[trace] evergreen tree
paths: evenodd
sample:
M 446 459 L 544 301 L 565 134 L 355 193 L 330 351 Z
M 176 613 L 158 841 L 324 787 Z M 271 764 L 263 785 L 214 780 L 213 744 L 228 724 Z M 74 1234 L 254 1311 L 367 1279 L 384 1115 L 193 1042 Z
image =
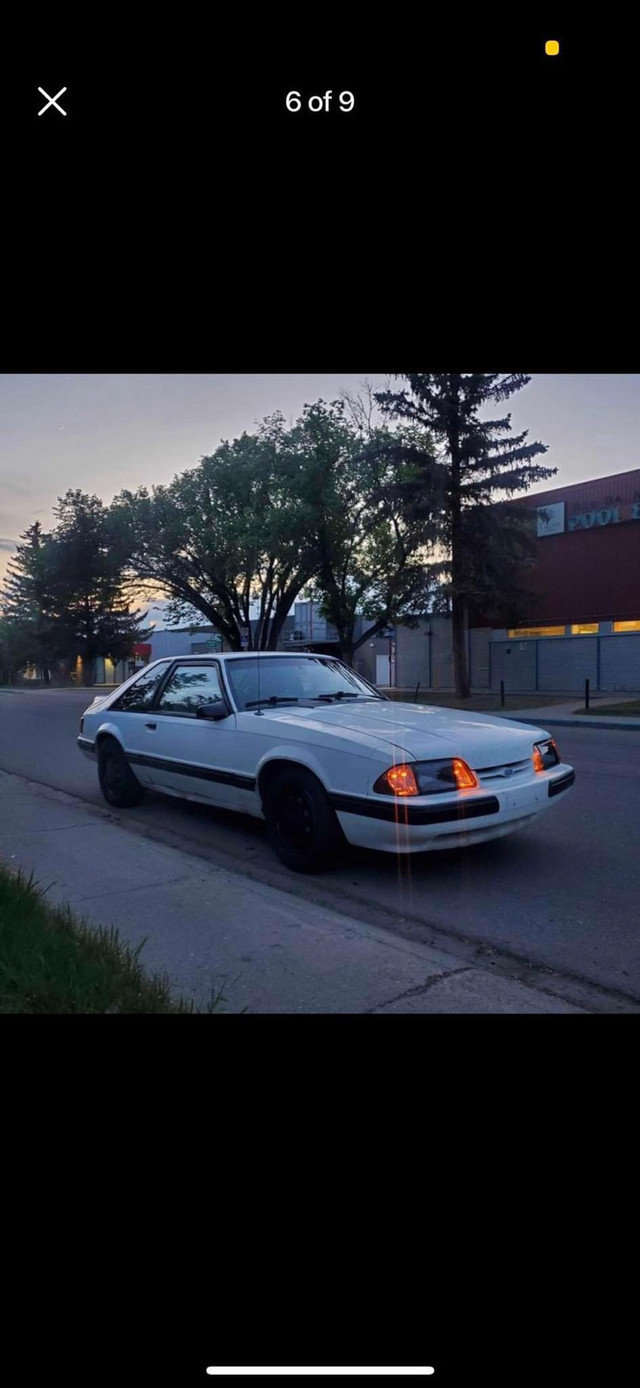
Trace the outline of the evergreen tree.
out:
M 117 660 L 127 655 L 135 642 L 147 634 L 140 628 L 144 617 L 131 612 L 123 592 L 122 565 L 118 551 L 111 543 L 108 512 L 96 495 L 91 497 L 78 490 L 69 490 L 55 508 L 56 527 L 46 535 L 38 521 L 23 534 L 16 556 L 10 561 L 1 599 L 2 613 L 16 647 L 18 635 L 35 664 L 43 669 L 47 680 L 50 667 L 60 659 L 72 664 L 79 655 L 82 659 L 84 683 L 91 683 L 93 662 L 97 655 Z
M 112 542 L 108 510 L 97 496 L 90 496 L 78 490 L 70 490 L 59 500 L 54 512 L 57 520 L 47 574 L 48 592 L 48 612 L 58 630 L 65 633 L 68 643 L 82 659 L 84 683 L 91 683 L 93 661 L 98 657 L 108 657 L 115 662 L 129 654 L 134 644 L 149 634 L 141 627 L 146 614 L 132 613 L 124 592 L 124 579 L 121 557 Z
M 7 573 L 0 598 L 3 626 L 3 644 L 12 677 L 27 664 L 32 664 L 43 674 L 45 681 L 49 683 L 51 666 L 66 655 L 66 637 L 56 626 L 50 615 L 48 590 L 51 562 L 52 545 L 51 536 L 43 532 L 40 522 L 36 521 L 21 535 L 16 554 L 9 560 Z
M 399 451 L 398 457 L 410 458 L 419 473 L 424 472 L 425 487 L 418 481 L 405 488 L 405 504 L 409 514 L 418 515 L 424 490 L 431 500 L 436 469 L 441 481 L 440 537 L 444 549 L 449 580 L 447 588 L 451 608 L 456 695 L 465 699 L 470 693 L 465 628 L 469 605 L 481 595 L 488 596 L 488 574 L 500 575 L 500 590 L 490 595 L 503 605 L 516 598 L 517 580 L 513 557 L 518 555 L 518 537 L 522 546 L 522 558 L 528 553 L 526 523 L 511 510 L 504 532 L 480 514 L 503 496 L 510 498 L 534 483 L 554 475 L 557 469 L 533 464 L 532 459 L 548 450 L 541 442 L 527 443 L 528 431 L 510 437 L 511 415 L 491 420 L 479 419 L 481 407 L 505 400 L 527 384 L 531 377 L 518 373 L 443 373 L 401 375 L 409 389 L 376 393 L 376 400 L 384 416 L 404 421 L 424 436 L 425 447 Z M 490 564 L 485 544 L 491 535 Z

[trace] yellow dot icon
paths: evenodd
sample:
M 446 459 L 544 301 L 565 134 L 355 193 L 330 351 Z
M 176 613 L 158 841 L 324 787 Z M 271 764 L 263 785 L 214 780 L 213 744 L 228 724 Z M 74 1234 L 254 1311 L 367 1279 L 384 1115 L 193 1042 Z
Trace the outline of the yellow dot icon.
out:
M 559 42 L 556 40 L 548 40 L 545 44 L 545 53 L 549 56 L 555 56 L 559 54 L 560 48 Z

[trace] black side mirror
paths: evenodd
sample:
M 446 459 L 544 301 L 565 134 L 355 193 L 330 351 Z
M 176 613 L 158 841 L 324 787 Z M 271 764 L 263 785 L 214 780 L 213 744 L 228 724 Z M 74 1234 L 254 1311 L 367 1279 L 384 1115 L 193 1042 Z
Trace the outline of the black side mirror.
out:
M 213 721 L 218 721 L 229 716 L 229 709 L 224 699 L 216 699 L 209 703 L 197 706 L 196 717 Z

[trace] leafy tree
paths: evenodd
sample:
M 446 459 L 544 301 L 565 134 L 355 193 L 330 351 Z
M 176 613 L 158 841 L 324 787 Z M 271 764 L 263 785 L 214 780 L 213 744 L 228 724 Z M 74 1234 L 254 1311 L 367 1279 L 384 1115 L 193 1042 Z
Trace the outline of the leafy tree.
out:
M 469 696 L 469 679 L 465 638 L 465 623 L 470 603 L 479 596 L 490 596 L 504 605 L 520 599 L 517 578 L 518 544 L 527 549 L 526 522 L 516 519 L 513 509 L 503 529 L 490 515 L 491 505 L 503 494 L 509 499 L 532 484 L 553 475 L 558 470 L 533 464 L 532 458 L 547 451 L 543 443 L 525 443 L 529 431 L 510 437 L 511 415 L 489 421 L 478 418 L 481 407 L 503 401 L 527 384 L 531 378 L 522 374 L 441 373 L 437 374 L 403 374 L 409 389 L 376 393 L 375 397 L 385 418 L 401 420 L 414 428 L 423 443 L 399 449 L 398 458 L 416 465 L 418 481 L 410 478 L 405 488 L 405 514 L 417 518 L 439 475 L 442 499 L 440 530 L 449 581 L 446 592 L 451 604 L 456 692 L 459 697 Z
M 232 442 L 224 441 L 212 455 L 204 457 L 197 467 L 177 476 L 170 485 L 121 492 L 110 508 L 114 543 L 127 559 L 130 585 L 148 591 L 162 591 L 171 597 L 170 617 L 192 621 L 194 609 L 203 615 L 233 649 L 241 649 L 242 628 L 249 628 L 249 649 L 275 649 L 288 611 L 314 571 L 313 494 L 308 482 L 323 453 L 340 446 L 328 422 L 307 406 L 296 426 L 288 428 L 279 412 L 265 419 L 255 434 L 244 433 Z M 254 603 L 260 604 L 256 631 L 250 629 L 250 614 Z
M 419 520 L 403 516 L 402 489 L 410 478 L 416 480 L 411 462 L 397 460 L 394 448 L 411 446 L 412 430 L 393 431 L 375 424 L 370 389 L 363 398 L 344 394 L 341 401 L 309 407 L 309 416 L 330 425 L 333 438 L 340 438 L 340 445 L 318 456 L 309 484 L 312 490 L 317 562 L 316 574 L 305 595 L 320 602 L 321 611 L 337 630 L 342 659 L 351 666 L 356 650 L 393 621 L 415 626 L 415 612 L 427 607 L 433 589 L 434 565 L 430 560 L 429 541 L 436 533 L 433 515 L 427 515 L 424 505 Z M 356 640 L 355 631 L 359 614 L 370 623 Z M 437 497 L 430 498 L 437 507 Z

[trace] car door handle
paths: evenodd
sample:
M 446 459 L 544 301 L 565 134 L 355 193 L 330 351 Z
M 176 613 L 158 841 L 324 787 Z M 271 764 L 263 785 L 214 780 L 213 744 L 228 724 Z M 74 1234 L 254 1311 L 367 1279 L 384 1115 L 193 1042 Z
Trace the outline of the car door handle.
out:
M 154 722 L 146 722 L 145 727 L 151 730 L 156 730 L 157 726 L 158 725 Z

